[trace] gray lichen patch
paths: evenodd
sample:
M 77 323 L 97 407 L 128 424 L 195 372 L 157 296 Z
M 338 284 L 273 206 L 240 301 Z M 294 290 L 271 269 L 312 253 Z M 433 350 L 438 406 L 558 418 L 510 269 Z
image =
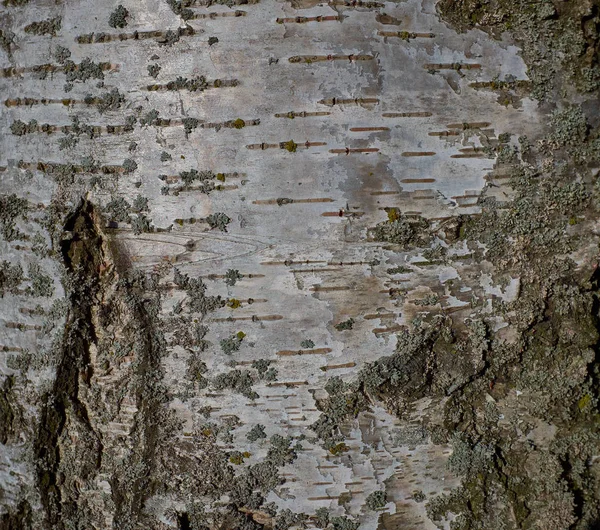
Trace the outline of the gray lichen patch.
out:
M 18 218 L 28 211 L 28 201 L 19 197 L 15 194 L 9 194 L 7 195 L 0 195 L 0 233 L 5 240 L 10 241 L 17 239 L 21 239 L 25 236 L 16 227 L 16 222 Z

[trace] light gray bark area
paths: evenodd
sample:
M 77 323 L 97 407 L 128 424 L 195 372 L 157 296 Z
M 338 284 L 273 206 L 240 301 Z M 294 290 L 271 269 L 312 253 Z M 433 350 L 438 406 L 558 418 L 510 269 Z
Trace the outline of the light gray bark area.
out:
M 195 444 L 204 431 L 238 416 L 232 433 L 213 442 L 220 452 L 248 452 L 242 463 L 230 465 L 236 473 L 267 458 L 271 435 L 305 437 L 296 459 L 279 469 L 285 480 L 265 496 L 276 508 L 314 516 L 318 507 L 359 522 L 361 528 L 435 529 L 417 492 L 429 498 L 459 484 L 446 466 L 450 445 L 434 443 L 418 429 L 431 423 L 443 402 L 420 399 L 403 420 L 377 402 L 344 426 L 344 451 L 327 450 L 310 427 L 321 415 L 317 401 L 326 398 L 325 385 L 333 375 L 351 383 L 362 366 L 394 353 L 397 331 L 431 311 L 461 319 L 490 312 L 492 301 L 514 299 L 520 279 L 494 286 L 489 272 L 470 262 L 467 245 L 454 245 L 441 260 L 425 248 L 449 247 L 447 224 L 456 215 L 478 213 L 477 198 L 492 176 L 503 176 L 493 163 L 499 134 L 540 135 L 540 110 L 526 97 L 516 106 L 501 106 L 495 95 L 470 85 L 510 75 L 525 81 L 526 68 L 511 41 L 494 41 L 478 30 L 459 34 L 438 20 L 433 0 L 381 3 L 377 7 L 264 0 L 248 5 L 191 7 L 197 18 L 185 22 L 161 0 L 127 3 L 128 26 L 115 30 L 107 24 L 116 4 L 104 1 L 35 2 L 4 8 L 0 21 L 16 38 L 0 56 L 2 99 L 47 99 L 53 102 L 3 106 L 0 115 L 0 193 L 27 199 L 28 211 L 16 218 L 16 227 L 28 238 L 0 239 L 0 258 L 24 269 L 26 279 L 0 299 L 0 373 L 17 378 L 23 430 L 0 450 L 0 505 L 12 511 L 24 497 L 34 506 L 34 522 L 44 516 L 32 449 L 46 391 L 51 393 L 58 364 L 53 343 L 69 320 L 69 311 L 60 311 L 65 273 L 61 253 L 35 252 L 34 235 L 49 247 L 60 240 L 63 225 L 47 226 L 65 217 L 50 215 L 54 204 L 73 212 L 83 197 L 96 208 L 95 221 L 103 238 L 101 288 L 91 310 L 97 339 L 89 345 L 90 372 L 79 374 L 79 399 L 88 412 L 90 432 L 102 442 L 102 463 L 84 481 L 60 486 L 89 516 L 91 528 L 116 528 L 115 491 L 121 472 L 153 475 L 135 446 L 154 447 L 157 469 L 170 457 L 203 462 L 209 450 Z M 181 423 L 174 433 L 151 442 L 139 424 L 152 424 L 155 409 L 142 399 L 132 380 L 146 376 L 133 347 L 142 340 L 125 325 L 146 309 L 121 300 L 114 287 L 129 269 L 159 275 L 159 314 L 146 322 L 164 332 L 168 342 L 155 370 L 169 395 L 170 424 Z M 392 216 L 395 208 L 410 219 L 426 218 L 432 225 L 426 245 L 403 247 L 375 240 L 371 228 Z M 64 72 L 57 71 L 40 80 L 34 71 L 7 71 L 54 63 L 58 45 L 68 48 L 76 65 L 88 58 L 109 64 L 102 80 L 75 81 L 67 94 Z M 153 491 L 138 507 L 156 528 L 183 528 L 180 517 L 192 500 L 176 488 Z M 255 399 L 231 389 L 200 388 L 189 379 L 189 361 L 196 354 L 205 364 L 208 381 L 233 369 L 250 370 Z M 11 125 L 18 120 L 60 127 L 73 124 L 73 118 L 98 129 L 92 139 L 81 133 L 75 146 L 60 149 L 63 131 L 11 134 Z M 206 296 L 221 296 L 226 303 L 205 315 L 190 308 L 190 294 L 174 280 L 174 269 L 206 283 Z M 62 462 L 77 467 L 85 428 L 71 412 L 58 443 Z M 196 323 L 206 325 L 208 346 L 198 353 L 171 338 L 177 314 L 185 315 L 187 332 Z M 100 212 L 115 198 L 133 205 L 138 195 L 149 200 L 147 213 L 124 213 L 129 223 Z M 118 166 L 114 172 L 77 170 L 73 181 L 62 181 L 47 169 L 52 164 L 90 165 L 88 156 L 99 166 Z M 45 298 L 27 293 L 32 263 L 53 279 L 54 292 Z M 101 112 L 84 101 L 88 94 L 98 98 L 116 87 L 125 97 L 119 108 Z M 61 16 L 62 27 L 55 37 L 24 33 L 27 23 Z M 165 85 L 179 78 L 206 77 L 206 90 L 148 90 L 150 85 Z M 181 171 L 211 171 L 216 189 L 203 194 L 199 180 L 182 186 Z M 133 39 L 134 32 L 179 30 L 190 26 L 172 46 L 159 43 L 163 36 Z M 78 35 L 126 33 L 128 39 L 78 44 Z M 121 323 L 102 324 L 99 306 L 112 299 Z M 278 373 L 274 380 L 260 379 L 251 362 L 266 359 Z M 368 495 L 385 489 L 385 508 L 375 511 L 365 506 Z M 205 218 L 221 212 L 230 218 L 225 231 L 210 227 Z M 238 349 L 226 355 L 220 343 L 242 331 Z M 128 115 L 139 119 L 130 132 L 111 133 L 111 126 L 124 126 Z M 267 438 L 250 442 L 246 435 L 257 425 L 264 425 Z M 167 123 L 139 124 L 153 108 Z M 224 280 L 228 270 L 238 270 L 242 277 L 229 286 Z M 32 357 L 27 372 L 19 371 L 19 358 Z M 491 195 L 508 194 L 499 178 Z M 155 79 L 147 71 L 153 63 L 162 67 Z M 186 135 L 184 119 L 199 120 Z M 353 318 L 351 329 L 338 330 L 335 326 Z M 136 162 L 132 172 L 122 169 L 127 158 Z M 59 315 L 51 332 L 51 306 Z M 145 215 L 150 225 L 134 229 Z M 110 371 L 99 361 L 109 355 Z M 104 355 L 97 345 L 110 342 Z M 401 265 L 408 272 L 388 273 Z M 115 353 L 120 339 L 126 351 Z M 506 325 L 498 316 L 496 330 Z

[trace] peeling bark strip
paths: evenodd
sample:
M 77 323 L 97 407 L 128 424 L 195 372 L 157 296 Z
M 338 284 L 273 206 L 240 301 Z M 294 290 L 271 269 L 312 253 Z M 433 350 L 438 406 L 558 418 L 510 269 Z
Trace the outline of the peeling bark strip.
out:
M 69 276 L 73 280 L 69 300 L 69 307 L 62 344 L 59 351 L 54 386 L 46 397 L 46 403 L 42 410 L 38 433 L 34 445 L 37 464 L 37 480 L 46 522 L 52 529 L 66 529 L 65 522 L 77 509 L 77 476 L 65 476 L 60 472 L 61 456 L 61 438 L 73 429 L 79 436 L 81 461 L 77 463 L 76 473 L 84 480 L 92 478 L 99 468 L 102 451 L 102 442 L 90 423 L 86 407 L 79 399 L 80 384 L 88 385 L 92 374 L 90 363 L 90 345 L 97 339 L 92 320 L 92 303 L 100 292 L 100 268 L 103 261 L 103 239 L 95 224 L 93 206 L 84 200 L 77 209 L 66 221 L 65 232 L 71 232 L 61 243 L 62 257 Z
M 438 70 L 466 70 L 481 69 L 483 65 L 476 63 L 428 63 L 423 66 L 425 69 Z
M 337 21 L 341 20 L 341 16 L 321 16 L 307 17 L 297 16 L 299 17 L 277 18 L 276 21 L 278 24 L 289 23 L 301 23 L 314 22 L 333 21 Z
M 464 122 L 462 123 L 456 123 L 448 124 L 447 127 L 449 129 L 461 129 L 465 130 L 472 129 L 480 129 L 491 126 L 491 122 Z
M 470 88 L 481 89 L 490 89 L 494 90 L 513 89 L 520 89 L 530 90 L 534 84 L 528 80 L 517 80 L 510 83 L 506 82 L 498 81 L 488 81 L 474 82 L 469 84 Z
M 213 5 L 219 5 L 225 3 L 221 0 L 185 0 L 185 7 L 209 7 Z M 227 4 L 236 5 L 249 5 L 258 4 L 261 0 L 229 0 Z
M 18 106 L 30 106 L 39 105 L 60 104 L 67 106 L 83 104 L 88 105 L 95 105 L 102 101 L 100 98 L 93 98 L 89 101 L 78 99 L 62 98 L 64 99 L 50 99 L 44 98 L 40 99 L 32 98 L 11 98 L 4 101 L 5 106 L 9 107 Z
M 310 203 L 325 203 L 334 202 L 334 200 L 330 198 L 318 198 L 296 199 L 272 199 L 258 200 L 252 201 L 252 204 L 265 205 L 269 205 L 276 204 L 280 206 L 287 204 Z
M 433 156 L 437 153 L 433 152 L 429 152 L 425 151 L 426 152 L 404 152 L 403 151 L 402 156 L 407 157 L 418 157 L 429 156 Z
M 81 165 L 72 165 L 68 168 L 75 173 L 97 173 L 108 174 L 125 173 L 125 168 L 121 165 L 106 165 L 89 167 L 85 167 Z M 36 169 L 44 173 L 51 174 L 56 171 L 61 169 L 65 165 L 59 163 L 38 161 L 40 162 L 29 162 L 19 161 L 17 165 L 18 169 Z
M 387 131 L 391 130 L 387 127 L 353 127 L 349 129 L 352 132 L 375 132 Z
M 226 17 L 243 17 L 247 15 L 247 12 L 239 10 L 235 10 L 237 11 L 219 13 L 215 12 L 207 13 L 203 14 L 195 13 L 188 18 L 188 20 L 211 19 Z
M 331 0 L 327 3 L 331 6 L 342 6 L 350 8 L 356 8 L 375 9 L 384 7 L 383 3 L 369 1 L 355 0 Z
M 256 315 L 241 317 L 237 317 L 217 318 L 211 319 L 211 322 L 224 322 L 247 321 L 255 322 L 268 321 L 273 321 L 282 320 L 284 317 L 281 315 L 262 315 L 264 316 Z
M 239 85 L 239 80 L 235 79 L 227 80 L 216 79 L 212 81 L 206 81 L 206 89 L 213 88 L 235 87 Z M 184 90 L 177 86 L 176 81 L 174 81 L 164 84 L 157 84 L 147 85 L 144 90 L 151 91 L 171 91 Z
M 331 352 L 333 350 L 330 348 L 313 348 L 315 349 L 293 350 L 283 350 L 276 352 L 276 355 L 281 356 L 289 356 L 308 355 L 315 354 L 319 355 L 323 355 Z
M 188 26 L 174 30 L 155 30 L 127 33 L 112 34 L 100 33 L 93 33 L 76 36 L 75 41 L 79 44 L 105 43 L 114 41 L 137 40 L 152 39 L 150 38 L 164 39 L 168 38 L 171 33 L 175 33 L 178 37 L 187 36 L 192 36 L 203 31 L 194 30 L 192 27 Z
M 347 148 L 330 149 L 329 152 L 333 154 L 341 154 L 362 153 L 372 153 L 379 152 L 379 148 L 351 148 L 345 147 Z
M 289 58 L 288 61 L 291 63 L 305 63 L 310 64 L 316 62 L 325 62 L 339 60 L 347 60 L 351 62 L 358 61 L 363 61 L 372 60 L 376 58 L 371 55 L 355 55 L 351 54 L 349 55 L 345 55 L 303 56 L 294 56 Z
M 379 104 L 380 100 L 376 98 L 371 98 L 339 99 L 334 97 L 334 98 L 323 99 L 318 101 L 319 104 L 330 106 L 350 104 L 362 105 L 363 104 Z
M 430 112 L 425 111 L 421 112 L 416 111 L 418 112 L 409 112 L 397 113 L 391 112 L 382 114 L 383 117 L 391 118 L 400 117 L 431 117 L 433 114 Z
M 45 123 L 45 124 L 30 126 L 30 129 L 18 135 L 35 134 L 39 133 L 52 134 L 58 132 L 66 134 L 73 132 L 77 132 L 77 128 L 70 125 L 60 125 Z M 253 119 L 249 120 L 243 120 L 245 124 L 241 127 L 236 125 L 236 120 L 229 120 L 225 122 L 211 123 L 203 123 L 199 119 L 194 128 L 210 129 L 209 128 L 220 130 L 221 128 L 238 129 L 248 126 L 256 126 L 260 125 L 260 119 Z M 117 135 L 130 133 L 134 130 L 132 125 L 122 124 L 124 125 L 90 125 L 90 130 L 93 135 L 98 136 L 102 134 L 113 134 Z M 186 122 L 187 118 L 157 118 L 155 122 L 148 125 L 159 127 L 173 127 L 182 126 L 186 127 Z M 308 143 L 298 145 L 300 148 L 313 146 L 326 145 L 325 143 Z M 278 143 L 277 145 L 267 147 L 281 147 Z M 259 149 L 262 144 L 258 144 Z
M 278 118 L 286 118 L 293 119 L 297 117 L 312 117 L 327 116 L 331 114 L 330 112 L 305 112 L 307 111 L 297 112 L 291 111 L 287 113 L 276 113 L 274 116 Z
M 451 158 L 457 159 L 472 158 L 489 158 L 487 154 L 481 153 L 465 153 L 463 154 L 459 154 L 451 155 Z
M 277 144 L 270 144 L 266 143 L 245 145 L 247 149 L 255 150 L 278 149 L 284 149 L 294 153 L 298 149 L 308 149 L 312 147 L 317 147 L 327 145 L 325 142 L 313 142 L 307 141 L 302 144 L 298 144 L 293 141 L 287 142 L 281 142 Z
M 458 136 L 461 134 L 457 131 L 434 131 L 427 134 L 430 136 L 442 137 L 453 136 Z
M 395 32 L 387 31 L 378 31 L 378 36 L 391 37 L 397 37 L 407 41 L 411 39 L 418 38 L 435 38 L 435 33 L 420 33 L 404 31 L 393 31 Z
M 15 67 L 8 67 L 0 70 L 0 78 L 4 78 L 16 76 L 25 73 L 45 73 L 63 72 L 67 71 L 67 67 L 62 65 L 45 64 L 28 67 L 23 67 L 19 68 Z M 104 71 L 108 71 L 115 72 L 119 70 L 119 65 L 105 62 L 102 62 L 97 65 Z M 79 64 L 75 66 L 75 72 L 79 68 Z

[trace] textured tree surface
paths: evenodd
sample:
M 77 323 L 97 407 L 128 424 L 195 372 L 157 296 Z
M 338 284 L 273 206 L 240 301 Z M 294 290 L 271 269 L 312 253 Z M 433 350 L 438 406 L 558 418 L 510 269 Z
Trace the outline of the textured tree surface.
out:
M 356 0 L 147 0 L 126 3 L 47 0 L 3 0 L 0 15 L 0 529 L 237 530 L 284 529 L 372 530 L 589 530 L 600 527 L 600 294 L 598 209 L 600 205 L 599 2 L 595 0 L 411 0 L 391 2 Z

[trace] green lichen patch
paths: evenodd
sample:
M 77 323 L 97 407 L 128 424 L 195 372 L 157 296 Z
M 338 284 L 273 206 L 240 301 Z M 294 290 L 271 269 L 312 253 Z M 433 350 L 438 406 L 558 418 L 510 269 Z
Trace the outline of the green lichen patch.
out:
M 144 116 L 139 119 L 140 126 L 159 125 L 161 120 L 159 114 L 158 110 L 154 109 L 148 111 Z
M 78 65 L 69 59 L 64 60 L 64 70 L 66 78 L 65 92 L 71 92 L 73 85 L 75 81 L 85 82 L 91 79 L 104 80 L 104 72 L 101 64 L 93 62 L 90 58 L 86 57 Z
M 153 231 L 150 219 L 143 214 L 139 214 L 131 220 L 131 226 L 132 230 L 135 235 L 139 235 L 143 233 L 148 233 Z
M 184 20 L 187 20 L 193 17 L 193 11 L 189 7 L 191 4 L 190 0 L 165 0 L 173 12 L 178 15 Z
M 132 209 L 132 211 L 136 213 L 145 212 L 149 211 L 148 202 L 148 198 L 144 197 L 139 194 L 138 194 L 135 198 L 133 202 Z
M 134 172 L 137 168 L 138 167 L 136 162 L 132 159 L 127 159 L 123 160 L 122 166 L 125 172 L 126 173 L 130 173 Z
M 197 313 L 206 314 L 213 311 L 218 308 L 222 307 L 226 304 L 219 295 L 215 297 L 206 295 L 207 285 L 199 278 L 191 278 L 187 275 L 181 273 L 176 267 L 174 270 L 174 284 L 185 290 L 187 295 L 186 301 L 187 307 L 191 313 Z
M 336 516 L 331 518 L 332 530 L 358 530 L 360 524 L 359 522 L 345 516 Z
M 131 205 L 122 197 L 116 197 L 111 200 L 105 207 L 105 211 L 110 217 L 112 219 L 118 222 L 128 223 L 130 221 L 130 217 Z
M 187 139 L 192 132 L 192 131 L 197 128 L 200 123 L 200 121 L 196 118 L 187 117 L 182 120 L 186 137 Z
M 235 352 L 239 351 L 241 345 L 244 337 L 237 334 L 234 334 L 229 337 L 221 340 L 220 343 L 221 350 L 227 355 L 230 355 Z
M 413 272 L 411 268 L 403 266 L 395 266 L 397 267 L 388 268 L 387 271 L 388 274 L 405 274 Z
M 161 66 L 157 64 L 152 64 L 147 66 L 148 75 L 155 79 L 157 78 L 160 71 L 161 70 Z
M 210 385 L 216 390 L 220 390 L 229 389 L 253 400 L 259 397 L 257 393 L 252 390 L 252 386 L 254 381 L 249 371 L 236 369 L 226 373 L 220 374 L 213 378 Z
M 494 335 L 483 320 L 467 321 L 466 337 L 415 329 L 401 340 L 397 350 L 406 364 L 392 387 L 383 381 L 397 369 L 385 359 L 383 371 L 367 366 L 362 376 L 367 392 L 373 387 L 397 393 L 401 386 L 404 401 L 422 395 L 447 395 L 442 424 L 430 427 L 432 441 L 451 441 L 454 450 L 448 462 L 449 469 L 463 479 L 460 489 L 430 499 L 427 508 L 429 517 L 440 524 L 452 518 L 452 526 L 490 528 L 502 519 L 506 528 L 584 528 L 600 517 L 588 456 L 600 447 L 593 441 L 600 427 L 589 417 L 598 413 L 593 396 L 598 387 L 596 346 L 600 336 L 598 309 L 599 286 L 597 272 L 576 268 L 569 254 L 580 246 L 583 232 L 571 232 L 571 221 L 595 216 L 594 177 L 582 162 L 598 161 L 595 139 L 579 107 L 567 107 L 552 114 L 550 134 L 535 144 L 523 140 L 512 162 L 512 198 L 502 205 L 483 196 L 481 217 L 465 217 L 460 236 L 474 249 L 483 242 L 486 250 L 477 256 L 492 264 L 496 272 L 522 278 L 520 294 L 513 302 L 499 304 L 494 309 L 511 327 L 517 338 L 507 343 Z M 503 414 L 513 418 L 511 394 L 527 396 L 519 401 L 523 425 L 517 429 L 498 428 Z M 548 444 L 522 443 L 538 424 L 557 430 Z M 416 361 L 437 368 L 420 380 L 408 375 L 406 368 Z M 447 322 L 442 329 L 452 330 Z
M 180 31 L 169 30 L 164 33 L 166 34 L 158 40 L 159 45 L 166 46 L 172 46 L 180 40 Z
M 16 120 L 11 124 L 10 129 L 12 134 L 17 136 L 21 136 L 38 132 L 38 124 L 37 120 L 33 119 L 26 123 L 20 120 Z
M 271 367 L 272 361 L 265 359 L 260 359 L 252 362 L 252 368 L 256 369 L 258 373 L 259 378 L 263 380 L 270 381 L 276 380 L 278 374 L 277 370 L 273 367 Z
M 290 509 L 285 509 L 277 514 L 274 530 L 287 530 L 292 527 L 305 527 L 304 523 L 308 518 L 305 514 L 292 512 Z
M 583 92 L 592 92 L 600 89 L 600 70 L 598 64 L 599 45 L 595 36 L 597 32 L 596 23 L 590 21 L 598 17 L 593 3 L 554 3 L 550 1 L 531 3 L 526 0 L 494 0 L 486 3 L 476 0 L 441 0 L 437 5 L 438 11 L 447 22 L 460 29 L 479 28 L 499 38 L 503 32 L 508 31 L 516 38 L 523 50 L 523 57 L 529 68 L 528 75 L 533 84 L 531 96 L 542 100 L 554 98 L 556 88 L 571 83 Z
M 24 234 L 16 228 L 16 219 L 27 212 L 28 208 L 27 200 L 19 197 L 15 194 L 10 194 L 8 195 L 0 195 L 0 235 L 7 241 L 11 241 L 25 238 Z
M 197 352 L 192 352 L 190 356 L 187 361 L 186 377 L 197 385 L 199 389 L 206 388 L 208 385 L 208 380 L 204 376 L 208 370 L 206 364 L 202 361 Z
M 42 268 L 37 264 L 33 263 L 28 266 L 28 278 L 31 284 L 27 289 L 27 294 L 34 297 L 51 297 L 54 293 L 54 283 L 51 277 L 43 272 Z
M 377 510 L 385 507 L 386 503 L 386 495 L 385 491 L 377 491 L 368 495 L 366 499 L 366 505 L 368 509 L 373 510 Z
M 118 5 L 117 7 L 110 15 L 108 23 L 110 27 L 115 28 L 125 28 L 128 24 L 129 11 L 122 5 Z
M 216 228 L 223 232 L 227 232 L 227 225 L 232 221 L 226 214 L 219 212 L 209 215 L 206 220 L 212 230 Z
M 297 144 L 292 140 L 289 141 L 281 143 L 281 148 L 286 150 L 291 153 L 293 153 L 297 151 Z
M 84 100 L 87 104 L 96 106 L 100 114 L 103 114 L 108 111 L 114 111 L 120 108 L 125 102 L 125 98 L 124 94 L 120 93 L 118 89 L 115 88 L 99 97 L 95 97 L 91 95 L 87 95 Z
M 334 326 L 337 331 L 342 331 L 349 330 L 353 329 L 355 322 L 354 318 L 350 318 L 346 320 L 339 323 Z
M 200 171 L 194 169 L 187 171 L 183 171 L 179 173 L 180 180 L 183 184 L 184 188 L 189 188 L 193 185 L 195 185 L 194 189 L 198 190 L 202 193 L 208 194 L 215 189 L 215 174 L 211 171 L 206 170 Z
M 243 278 L 243 277 L 239 272 L 239 270 L 235 269 L 228 269 L 225 275 L 224 281 L 226 285 L 230 286 L 234 286 L 237 282 Z
M 60 31 L 62 23 L 62 18 L 61 16 L 53 18 L 44 20 L 31 23 L 24 27 L 24 31 L 31 34 L 38 35 L 48 35 L 55 36 Z
M 209 84 L 204 76 L 198 76 L 191 79 L 185 78 L 181 76 L 178 76 L 175 81 L 170 81 L 165 85 L 167 90 L 172 91 L 183 90 L 187 90 L 191 92 L 201 92 L 209 88 Z
M 325 448 L 329 450 L 336 447 L 344 447 L 337 445 L 343 442 L 342 426 L 347 421 L 355 417 L 361 412 L 369 409 L 369 402 L 361 387 L 360 383 L 345 383 L 338 377 L 330 378 L 325 387 L 329 397 L 317 402 L 317 407 L 321 412 L 321 416 L 309 427 L 315 432 Z
M 12 50 L 15 45 L 15 39 L 16 35 L 12 31 L 8 30 L 4 30 L 0 29 L 0 46 L 9 56 L 12 54 Z
M 380 223 L 370 230 L 371 235 L 375 241 L 386 242 L 396 244 L 408 249 L 418 246 L 426 246 L 431 239 L 429 222 L 423 218 L 408 218 L 397 211 L 388 221 Z
M 247 433 L 246 437 L 250 442 L 254 442 L 267 437 L 265 433 L 265 426 L 258 424 L 253 426 L 251 430 Z
M 67 60 L 71 57 L 71 53 L 70 50 L 62 46 L 58 45 L 55 48 L 54 52 L 54 56 L 59 64 L 65 64 Z

